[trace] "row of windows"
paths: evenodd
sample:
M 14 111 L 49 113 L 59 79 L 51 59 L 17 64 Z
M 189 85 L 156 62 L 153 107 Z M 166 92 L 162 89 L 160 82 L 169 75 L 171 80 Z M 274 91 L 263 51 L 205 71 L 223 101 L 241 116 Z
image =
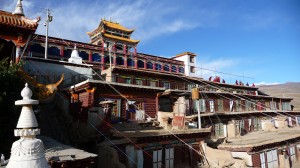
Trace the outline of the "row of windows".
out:
M 163 87 L 167 89 L 168 89 L 172 88 L 169 86 L 171 86 L 170 82 L 166 81 L 164 81 L 160 82 L 160 86 L 159 83 L 157 80 L 143 79 L 133 79 L 129 77 L 116 77 L 115 81 L 119 83 L 133 84 L 137 85 L 141 85 L 155 87 Z
M 169 64 L 163 65 L 159 63 L 148 62 L 147 61 L 145 66 L 145 61 L 141 60 L 138 60 L 137 65 L 138 68 L 154 69 L 154 65 L 155 66 L 155 70 L 161 70 L 175 72 L 184 73 L 184 67 L 179 67 L 172 65 L 167 65 Z M 40 45 L 36 44 L 29 47 L 31 52 L 44 53 L 44 47 L 43 47 Z M 49 55 L 60 56 L 60 49 L 59 49 L 56 47 L 49 47 L 48 49 L 48 53 Z M 93 53 L 92 56 L 92 61 L 95 62 L 101 62 L 101 58 L 99 54 L 97 53 Z M 89 54 L 84 51 L 80 51 L 82 52 L 79 52 L 80 57 L 84 60 L 89 60 Z M 117 57 L 116 60 L 116 64 L 119 65 L 125 65 L 123 57 Z M 65 58 L 69 58 L 71 55 L 72 51 L 71 49 L 68 49 L 64 50 L 64 56 Z M 127 60 L 127 66 L 132 67 L 136 66 L 135 65 L 135 63 L 133 59 L 129 58 Z M 109 63 L 109 57 L 106 55 L 104 58 L 104 63 Z
M 273 110 L 279 110 L 278 105 L 280 105 L 276 102 L 254 102 L 238 100 L 226 100 L 220 99 L 212 100 L 201 99 L 197 100 L 194 100 L 194 111 L 198 110 L 197 102 L 200 101 L 200 112 L 214 112 L 216 111 L 221 112 L 225 111 L 234 112 L 240 112 L 244 110 L 249 111 L 254 111 L 258 110 L 259 111 L 263 111 L 268 109 Z M 289 102 L 282 102 L 282 110 L 291 110 L 291 107 Z
M 263 168 L 267 168 L 265 167 L 271 168 L 275 168 L 279 167 L 279 162 L 282 160 L 279 160 L 278 155 L 279 152 L 282 152 L 282 149 L 272 149 L 272 150 L 261 152 L 259 156 L 260 156 L 260 167 Z M 285 148 L 285 150 L 288 154 L 289 155 L 286 155 L 286 159 L 288 156 L 288 160 L 291 162 L 289 164 L 296 162 L 296 153 L 295 146 L 289 146 Z

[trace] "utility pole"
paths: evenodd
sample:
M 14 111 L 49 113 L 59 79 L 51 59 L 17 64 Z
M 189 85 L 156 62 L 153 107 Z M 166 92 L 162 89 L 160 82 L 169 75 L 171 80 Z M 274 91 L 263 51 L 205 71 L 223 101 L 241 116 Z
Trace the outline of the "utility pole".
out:
M 198 84 L 196 84 L 196 87 L 192 89 L 191 90 L 192 96 L 192 100 L 195 100 L 196 102 L 198 114 L 198 129 L 201 129 L 201 118 L 200 111 L 201 113 L 200 108 L 200 100 L 201 100 L 199 96 L 200 89 Z
M 201 113 L 200 108 L 200 99 L 196 100 L 199 102 L 197 103 L 198 109 L 197 107 L 198 115 L 198 129 L 201 129 L 201 118 L 200 111 Z M 199 86 L 197 83 L 198 93 L 200 91 Z
M 51 13 L 50 9 L 46 9 L 47 13 L 47 17 L 46 21 L 44 25 L 46 28 L 46 32 L 45 47 L 45 59 L 47 59 L 48 51 L 48 36 L 49 24 L 52 20 L 54 18 L 50 15 Z

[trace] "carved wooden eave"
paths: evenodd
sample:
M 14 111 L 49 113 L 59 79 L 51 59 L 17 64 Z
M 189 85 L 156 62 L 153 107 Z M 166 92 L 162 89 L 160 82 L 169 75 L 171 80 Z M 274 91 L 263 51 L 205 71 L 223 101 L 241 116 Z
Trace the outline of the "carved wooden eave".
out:
M 15 15 L 9 12 L 4 11 L 0 11 L 0 38 L 4 39 L 8 41 L 12 41 L 15 45 L 23 47 L 26 43 L 28 39 L 30 34 L 33 34 L 36 30 L 37 29 L 40 18 L 34 19 L 34 20 L 26 18 L 25 16 L 19 15 Z

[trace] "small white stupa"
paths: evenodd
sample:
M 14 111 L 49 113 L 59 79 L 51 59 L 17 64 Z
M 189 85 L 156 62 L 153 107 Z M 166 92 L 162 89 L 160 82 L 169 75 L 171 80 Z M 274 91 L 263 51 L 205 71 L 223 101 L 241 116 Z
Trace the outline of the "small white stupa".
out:
M 79 55 L 79 53 L 77 49 L 76 45 L 75 45 L 73 50 L 71 54 L 71 56 L 68 60 L 68 62 L 79 64 L 82 64 L 82 59 Z
M 24 16 L 24 14 L 22 5 L 21 1 L 23 0 L 18 0 L 16 7 L 13 13 L 11 14 L 17 15 Z
M 45 157 L 44 151 L 44 147 L 43 143 L 40 139 L 36 139 L 35 136 L 40 134 L 40 130 L 37 128 L 38 124 L 35 116 L 33 112 L 32 105 L 35 105 L 39 103 L 38 100 L 31 100 L 32 92 L 26 83 L 24 88 L 21 93 L 23 100 L 15 101 L 15 105 L 23 105 L 22 110 L 17 124 L 17 128 L 14 131 L 15 136 L 20 136 L 20 139 L 14 142 L 11 149 L 11 156 L 9 160 L 8 164 L 6 168 L 48 168 L 49 166 Z

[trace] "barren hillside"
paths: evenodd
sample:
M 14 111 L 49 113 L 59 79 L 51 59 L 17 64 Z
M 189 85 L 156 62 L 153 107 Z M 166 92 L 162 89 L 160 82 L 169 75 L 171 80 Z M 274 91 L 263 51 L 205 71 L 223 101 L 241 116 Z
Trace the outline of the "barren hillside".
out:
M 293 98 L 292 104 L 295 106 L 294 109 L 300 111 L 300 82 L 287 82 L 289 83 L 274 85 L 262 85 L 258 86 L 260 90 L 268 94 L 273 96 L 284 97 L 289 97 Z

